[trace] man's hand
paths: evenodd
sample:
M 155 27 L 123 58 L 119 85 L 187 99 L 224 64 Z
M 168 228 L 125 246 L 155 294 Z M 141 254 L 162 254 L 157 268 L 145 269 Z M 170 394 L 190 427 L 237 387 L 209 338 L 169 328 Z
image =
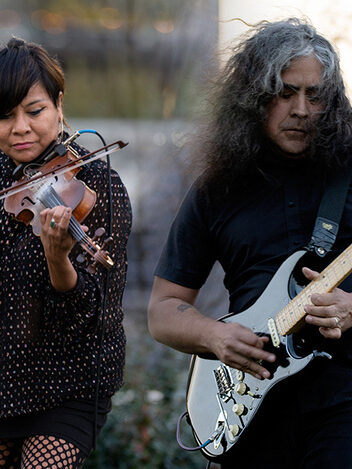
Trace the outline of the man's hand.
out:
M 265 361 L 272 362 L 276 360 L 276 356 L 263 350 L 264 344 L 268 341 L 268 337 L 259 337 L 251 330 L 237 323 L 226 323 L 218 321 L 214 324 L 212 332 L 213 351 L 220 361 L 232 367 L 249 373 L 259 379 L 271 377 L 269 371 L 257 362 Z
M 199 290 L 184 287 L 159 277 L 155 277 L 154 283 L 148 310 L 148 323 L 149 329 L 154 338 L 159 341 L 183 352 L 195 354 L 214 354 L 222 362 L 232 367 L 249 373 L 259 379 L 270 377 L 270 373 L 265 367 L 265 361 L 273 363 L 276 359 L 275 355 L 264 350 L 264 345 L 268 341 L 268 337 L 258 337 L 252 330 L 237 323 L 227 323 L 205 316 L 198 311 L 194 305 Z
M 304 308 L 307 314 L 304 320 L 308 323 L 319 327 L 319 332 L 326 338 L 335 339 L 339 339 L 344 331 L 352 327 L 352 294 L 344 291 L 336 287 L 333 291 L 326 293 L 312 294 L 311 299 L 312 305 L 306 305 Z M 305 267 L 301 270 L 307 279 L 312 280 L 316 278 L 319 274 L 319 273 Z

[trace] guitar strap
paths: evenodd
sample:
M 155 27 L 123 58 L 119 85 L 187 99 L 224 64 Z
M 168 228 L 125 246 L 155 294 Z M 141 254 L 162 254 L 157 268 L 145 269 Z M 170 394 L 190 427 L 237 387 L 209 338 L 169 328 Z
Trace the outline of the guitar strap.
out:
M 328 180 L 326 189 L 320 204 L 312 236 L 307 248 L 310 251 L 315 251 L 318 256 L 323 257 L 331 250 L 335 242 L 347 195 L 352 174 L 348 167 L 336 172 L 334 172 Z

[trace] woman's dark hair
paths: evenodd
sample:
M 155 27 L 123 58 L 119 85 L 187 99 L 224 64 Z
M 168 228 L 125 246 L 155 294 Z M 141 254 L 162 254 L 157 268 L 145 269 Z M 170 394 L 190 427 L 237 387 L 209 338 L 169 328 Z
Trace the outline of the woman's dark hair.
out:
M 65 81 L 63 71 L 57 60 L 51 57 L 43 47 L 34 43 L 28 43 L 21 39 L 16 38 L 12 38 L 5 47 L 0 50 L 0 115 L 5 115 L 22 102 L 30 89 L 34 84 L 39 83 L 43 85 L 56 107 L 60 91 L 64 93 L 65 85 Z

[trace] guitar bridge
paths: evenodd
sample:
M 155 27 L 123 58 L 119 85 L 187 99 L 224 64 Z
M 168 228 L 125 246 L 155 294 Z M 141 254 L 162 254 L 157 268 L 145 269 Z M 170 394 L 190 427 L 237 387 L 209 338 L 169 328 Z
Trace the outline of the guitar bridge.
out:
M 229 370 L 226 365 L 220 365 L 217 369 L 213 371 L 217 386 L 219 395 L 224 402 L 226 402 L 232 398 L 232 391 L 234 387 L 233 379 Z

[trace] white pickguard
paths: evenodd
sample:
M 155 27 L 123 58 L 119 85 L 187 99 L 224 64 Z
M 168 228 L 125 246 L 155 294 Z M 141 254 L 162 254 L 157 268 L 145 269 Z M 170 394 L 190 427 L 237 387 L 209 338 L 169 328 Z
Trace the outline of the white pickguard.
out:
M 219 360 L 205 359 L 194 355 L 192 359 L 187 392 L 187 408 L 196 440 L 200 444 L 205 443 L 218 425 L 225 415 L 224 430 L 219 438 L 201 450 L 210 457 L 218 456 L 229 450 L 238 441 L 253 418 L 268 391 L 278 382 L 302 370 L 314 357 L 313 353 L 301 359 L 294 358 L 286 352 L 286 337 L 280 336 L 281 345 L 279 350 L 284 357 L 281 364 L 274 373 L 272 379 L 259 380 L 248 374 L 242 378 L 241 374 L 234 369 L 224 366 Z M 238 314 L 225 317 L 221 320 L 225 322 L 237 322 L 251 329 L 257 333 L 269 333 L 268 326 L 268 318 L 274 318 L 277 313 L 289 303 L 290 299 L 288 292 L 289 279 L 293 269 L 300 258 L 304 255 L 307 251 L 298 251 L 288 258 L 281 266 L 259 299 L 247 310 Z M 225 383 L 229 384 L 228 400 L 218 397 L 219 389 L 214 374 L 215 370 L 219 375 L 219 367 Z M 233 410 L 234 403 L 244 405 L 246 410 L 244 414 L 239 417 Z M 246 386 L 245 394 L 241 395 L 235 390 L 236 386 L 243 387 L 243 382 Z M 238 436 L 233 435 L 239 430 Z

